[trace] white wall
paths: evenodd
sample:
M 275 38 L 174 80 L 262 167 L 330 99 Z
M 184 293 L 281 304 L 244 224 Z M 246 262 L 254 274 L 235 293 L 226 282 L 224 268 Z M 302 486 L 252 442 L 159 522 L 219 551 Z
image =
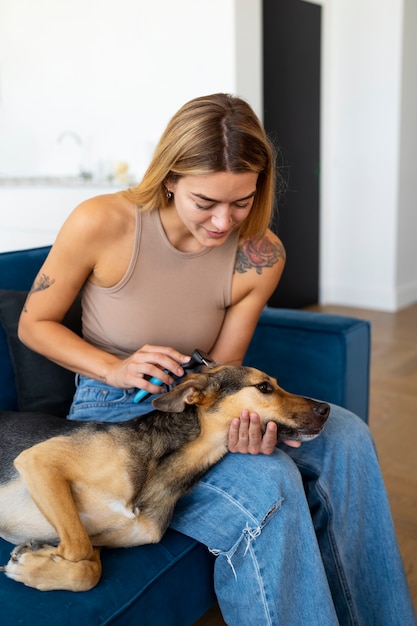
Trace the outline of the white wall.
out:
M 260 116 L 261 112 L 261 0 L 155 0 L 148 2 L 140 0 L 66 0 L 0 0 L 0 251 L 19 249 L 52 243 L 61 223 L 76 204 L 91 195 L 113 191 L 115 185 L 106 182 L 118 161 L 128 162 L 132 178 L 138 180 L 146 167 L 152 150 L 169 118 L 186 101 L 196 96 L 219 91 L 237 93 L 248 100 Z M 58 181 L 11 184 L 1 180 L 2 175 L 27 177 L 77 175 L 81 166 L 95 176 L 92 182 L 63 184 Z M 58 137 L 66 131 L 70 131 L 82 140 L 81 149 L 71 134 L 59 142 Z
M 95 172 L 111 169 L 116 161 L 127 161 L 134 176 L 141 176 L 156 140 L 172 113 L 189 98 L 214 91 L 231 91 L 248 99 L 260 116 L 262 111 L 261 0 L 152 0 L 119 0 L 116 6 L 111 0 L 2 0 L 0 7 L 0 174 L 51 174 L 78 168 L 80 154 L 70 137 L 59 145 L 56 138 L 65 130 L 75 131 L 83 138 L 83 165 Z M 311 0 L 323 6 L 321 230 L 321 302 L 394 310 L 417 300 L 417 164 L 415 147 L 417 143 L 417 83 L 414 64 L 417 57 L 417 8 L 415 0 Z M 20 238 L 7 231 L 9 249 L 27 244 L 30 233 Z M 0 197 L 0 227 L 3 231 L 8 212 Z M 33 204 L 25 210 L 37 211 Z
M 83 166 L 96 172 L 99 167 L 112 168 L 115 161 L 127 161 L 135 174 L 142 174 L 155 143 L 171 115 L 186 101 L 196 96 L 217 91 L 241 92 L 260 113 L 260 2 L 247 0 L 155 0 L 148 2 L 136 0 L 50 0 L 2 0 L 0 7 L 0 175 L 62 174 L 77 169 L 80 156 L 76 143 L 68 136 L 60 143 L 56 140 L 63 131 L 74 131 L 83 141 Z M 236 50 L 242 51 L 242 36 L 245 41 L 245 56 L 253 61 L 241 71 L 242 64 L 236 62 Z M 256 36 L 247 37 L 243 30 L 249 26 Z M 236 35 L 239 20 L 239 40 Z
M 262 42 L 262 0 L 235 0 L 235 59 L 236 81 L 236 93 L 249 101 L 259 117 L 263 119 L 263 65 Z
M 417 300 L 417 4 L 416 0 L 405 0 L 403 18 L 403 62 L 402 66 L 400 137 L 398 200 L 397 259 L 396 275 L 397 293 L 398 306 L 402 306 Z
M 417 82 L 415 70 L 417 25 L 415 0 L 328 0 L 324 5 L 323 44 L 322 142 L 321 271 L 321 302 L 390 310 L 395 310 L 417 300 L 417 220 L 415 207 L 417 172 L 415 149 L 417 142 L 416 122 Z

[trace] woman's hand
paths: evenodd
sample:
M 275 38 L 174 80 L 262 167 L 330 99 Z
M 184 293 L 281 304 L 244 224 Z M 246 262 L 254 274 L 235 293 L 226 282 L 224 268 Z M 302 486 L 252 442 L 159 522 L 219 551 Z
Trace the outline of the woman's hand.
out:
M 182 354 L 172 348 L 165 346 L 161 346 L 145 345 L 126 359 L 112 365 L 106 376 L 106 384 L 120 388 L 136 388 L 145 390 L 151 393 L 157 393 L 161 391 L 161 386 L 149 383 L 149 379 L 155 377 L 159 379 L 164 383 L 169 385 L 173 383 L 173 379 L 171 375 L 180 376 L 184 375 L 184 370 L 181 365 L 186 363 L 190 360 L 190 356 Z
M 228 445 L 229 452 L 238 452 L 244 454 L 257 454 L 261 453 L 267 455 L 272 454 L 277 444 L 277 425 L 273 422 L 268 422 L 264 436 L 262 433 L 259 415 L 255 412 L 250 412 L 245 410 L 241 413 L 240 418 L 236 418 L 232 421 L 229 432 Z M 294 441 L 285 441 L 286 444 L 293 447 L 298 447 L 302 444 Z

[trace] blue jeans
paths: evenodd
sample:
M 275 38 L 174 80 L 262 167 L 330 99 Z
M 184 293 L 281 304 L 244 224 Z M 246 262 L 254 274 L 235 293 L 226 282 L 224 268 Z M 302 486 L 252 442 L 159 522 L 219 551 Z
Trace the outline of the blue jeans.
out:
M 386 494 L 371 434 L 364 422 L 344 409 L 334 406 L 322 435 L 296 449 L 280 444 L 272 456 L 229 454 L 203 477 L 193 490 L 177 504 L 171 527 L 202 542 L 215 556 L 215 590 L 224 619 L 228 625 L 313 626 L 355 625 L 364 626 L 415 626 L 416 620 L 399 552 Z M 134 391 L 118 390 L 84 377 L 78 377 L 78 386 L 69 418 L 117 422 L 150 411 L 150 399 L 138 405 L 133 403 Z

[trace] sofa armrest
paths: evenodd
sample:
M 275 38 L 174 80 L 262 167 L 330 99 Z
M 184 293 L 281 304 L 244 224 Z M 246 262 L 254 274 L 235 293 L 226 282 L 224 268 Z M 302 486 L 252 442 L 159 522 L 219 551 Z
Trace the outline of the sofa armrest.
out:
M 262 314 L 247 352 L 244 363 L 258 368 L 276 377 L 282 387 L 291 392 L 340 405 L 354 412 L 366 422 L 368 418 L 370 363 L 370 338 L 371 328 L 369 322 L 350 317 L 301 310 L 279 309 L 266 307 Z

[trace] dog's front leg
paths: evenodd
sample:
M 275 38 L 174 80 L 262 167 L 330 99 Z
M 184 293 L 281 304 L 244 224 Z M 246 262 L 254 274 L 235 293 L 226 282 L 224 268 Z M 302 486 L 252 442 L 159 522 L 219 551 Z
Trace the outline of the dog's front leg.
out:
M 13 555 L 6 567 L 5 571 L 8 576 L 38 589 L 63 589 L 76 590 L 89 589 L 97 583 L 101 574 L 101 567 L 98 550 L 93 550 L 91 542 L 85 529 L 81 522 L 72 493 L 71 486 L 76 473 L 71 438 L 65 437 L 45 441 L 21 453 L 15 460 L 15 466 L 21 475 L 33 500 L 47 520 L 55 529 L 59 538 L 58 546 L 42 546 L 35 550 L 28 548 L 19 550 L 19 554 Z
M 91 557 L 92 551 L 92 546 L 86 531 L 81 522 L 71 490 L 71 484 L 74 478 L 72 447 L 68 438 L 55 438 L 36 445 L 22 452 L 15 460 L 14 464 L 21 475 L 33 500 L 47 520 L 55 529 L 60 541 L 55 554 L 69 560 L 76 561 Z

